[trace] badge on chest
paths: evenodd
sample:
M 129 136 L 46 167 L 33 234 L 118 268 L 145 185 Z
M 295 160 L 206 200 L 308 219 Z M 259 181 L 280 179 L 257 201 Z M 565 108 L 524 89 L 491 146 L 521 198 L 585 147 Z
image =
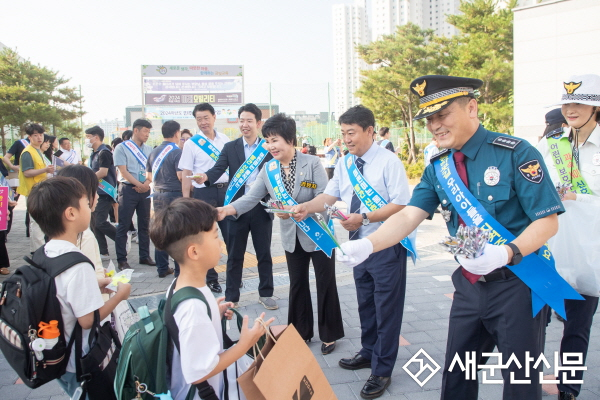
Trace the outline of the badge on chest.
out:
M 300 183 L 300 186 L 303 187 L 311 189 L 315 189 L 317 188 L 317 184 L 315 182 L 306 180 Z
M 499 182 L 500 176 L 500 172 L 498 168 L 493 166 L 489 166 L 486 170 L 484 174 L 484 182 L 489 186 L 494 186 L 498 184 Z

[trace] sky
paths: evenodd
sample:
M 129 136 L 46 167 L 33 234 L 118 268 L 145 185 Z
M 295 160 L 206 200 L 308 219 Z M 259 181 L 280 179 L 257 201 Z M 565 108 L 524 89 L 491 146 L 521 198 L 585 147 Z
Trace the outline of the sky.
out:
M 107 119 L 123 119 L 126 106 L 141 104 L 141 65 L 244 65 L 245 102 L 268 103 L 270 81 L 272 102 L 280 105 L 280 111 L 291 113 L 298 111 L 314 113 L 328 110 L 328 83 L 330 84 L 331 106 L 333 111 L 333 46 L 331 11 L 333 4 L 353 2 L 349 0 L 134 0 L 88 0 L 20 1 L 0 0 L 0 42 L 17 51 L 25 59 L 60 72 L 63 77 L 70 78 L 69 86 L 81 85 L 85 111 L 84 122 L 93 123 Z

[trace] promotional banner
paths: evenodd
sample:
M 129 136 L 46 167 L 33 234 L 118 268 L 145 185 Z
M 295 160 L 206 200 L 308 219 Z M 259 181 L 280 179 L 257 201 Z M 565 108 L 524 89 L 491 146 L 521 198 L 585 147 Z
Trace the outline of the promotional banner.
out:
M 189 104 L 193 105 L 204 102 L 212 104 L 239 104 L 241 101 L 242 95 L 241 91 L 236 93 L 211 93 L 205 94 L 197 93 L 193 94 L 169 93 L 165 94 L 147 93 L 145 96 L 145 104 L 150 105 L 182 105 Z
M 172 119 L 178 120 L 185 119 L 195 119 L 192 114 L 193 106 L 163 106 L 149 105 L 145 107 L 145 117 L 150 120 L 155 119 L 165 119 L 163 120 Z M 235 106 L 214 106 L 215 112 L 217 119 L 227 119 L 231 118 L 237 120 L 237 113 L 239 105 Z
M 9 215 L 8 210 L 9 192 L 11 189 L 6 186 L 1 186 L 0 189 L 0 231 L 4 231 L 7 230 L 8 218 Z

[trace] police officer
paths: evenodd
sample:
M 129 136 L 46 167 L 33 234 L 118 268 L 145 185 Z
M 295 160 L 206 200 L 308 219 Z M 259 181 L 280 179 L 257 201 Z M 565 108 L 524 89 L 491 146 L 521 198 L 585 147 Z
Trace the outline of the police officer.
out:
M 179 165 L 182 170 L 182 188 L 184 197 L 189 197 L 191 188 L 193 184 L 193 197 L 204 201 L 216 207 L 224 206 L 224 201 L 229 181 L 229 174 L 226 172 L 212 182 L 210 186 L 206 186 L 202 181 L 205 177 L 205 172 L 214 166 L 224 146 L 230 140 L 227 136 L 215 129 L 216 115 L 214 108 L 209 103 L 200 103 L 194 107 L 193 114 L 199 130 L 190 140 L 184 148 Z M 207 272 L 206 283 L 210 290 L 216 293 L 222 292 L 222 288 L 218 282 L 218 273 L 212 268 Z M 228 219 L 218 222 L 224 242 L 228 245 Z
M 178 166 L 182 151 L 178 146 L 181 137 L 180 128 L 180 124 L 175 121 L 171 120 L 165 122 L 162 127 L 162 133 L 164 140 L 160 145 L 153 149 L 148 159 L 146 170 L 146 177 L 149 181 L 154 182 L 153 205 L 155 214 L 166 208 L 172 201 L 182 196 L 182 189 L 181 185 L 182 173 Z M 175 276 L 179 276 L 179 264 L 175 261 L 174 263 L 175 269 L 169 267 L 169 257 L 166 251 L 155 249 L 155 260 L 157 264 L 157 270 L 159 278 L 163 278 L 175 272 Z
M 301 220 L 311 213 L 324 211 L 324 204 L 333 205 L 340 198 L 349 205 L 348 219 L 340 222 L 347 231 L 350 241 L 359 241 L 377 229 L 378 224 L 405 207 L 409 199 L 408 181 L 402 163 L 396 155 L 373 141 L 375 118 L 371 110 L 363 106 L 354 106 L 339 117 L 341 133 L 350 153 L 337 164 L 333 178 L 329 182 L 324 192 L 310 201 L 291 208 L 297 213 L 294 217 Z M 363 260 L 354 270 L 361 329 L 361 340 L 362 348 L 354 357 L 341 359 L 339 363 L 341 368 L 352 370 L 371 368 L 371 374 L 361 391 L 361 397 L 370 399 L 381 396 L 390 383 L 398 352 L 406 285 L 406 268 L 407 250 L 397 241 L 394 246 Z M 369 198 L 372 202 L 362 203 L 364 192 L 377 193 L 378 200 Z M 375 210 L 366 206 L 382 199 L 386 204 Z M 360 185 L 352 180 L 355 173 L 359 174 L 365 179 Z M 366 188 L 360 198 L 353 188 L 358 186 Z
M 115 165 L 120 173 L 120 183 L 118 196 L 119 208 L 118 212 L 119 220 L 115 241 L 118 265 L 119 270 L 131 268 L 127 261 L 127 233 L 133 214 L 137 212 L 139 247 L 139 263 L 152 266 L 157 265 L 149 256 L 149 237 L 148 233 L 150 213 L 150 181 L 146 179 L 146 171 L 147 159 L 153 149 L 145 143 L 149 137 L 152 126 L 148 120 L 139 119 L 133 122 L 133 133 L 131 139 L 124 142 L 115 148 L 113 157 Z
M 92 148 L 92 153 L 90 157 L 90 167 L 95 173 L 99 180 L 99 184 L 98 193 L 99 197 L 98 202 L 94 211 L 94 222 L 93 231 L 99 246 L 100 253 L 103 260 L 109 259 L 109 254 L 106 236 L 115 242 L 116 236 L 116 229 L 108 220 L 109 213 L 116 201 L 117 195 L 117 178 L 116 171 L 113 160 L 113 155 L 109 148 L 103 143 L 104 137 L 104 131 L 99 126 L 95 126 L 85 131 L 86 137 L 86 145 Z
M 472 259 L 456 256 L 461 266 L 452 275 L 455 291 L 450 317 L 441 399 L 478 399 L 478 378 L 467 380 L 463 371 L 455 365 L 450 373 L 449 368 L 456 356 L 466 365 L 466 353 L 477 352 L 476 364 L 482 364 L 481 352 L 492 352 L 497 345 L 505 363 L 513 353 L 522 366 L 513 363 L 502 371 L 504 379 L 504 400 L 541 399 L 542 394 L 538 371 L 525 358 L 528 351 L 536 360 L 543 350 L 547 306 L 532 318 L 532 296 L 530 288 L 505 265 L 514 266 L 524 261 L 523 268 L 546 268 L 546 263 L 538 256 L 523 258 L 541 248 L 558 229 L 557 214 L 564 211 L 539 152 L 525 141 L 506 135 L 486 130 L 478 121 L 478 105 L 473 92 L 484 83 L 477 79 L 435 75 L 417 78 L 411 84 L 411 91 L 420 97 L 420 108 L 414 119 L 427 118 L 427 128 L 445 150 L 432 158 L 432 164 L 427 167 L 407 207 L 387 220 L 376 232 L 363 239 L 342 244 L 342 251 L 348 255 L 338 258 L 352 267 L 372 254 L 394 245 L 412 231 L 426 218 L 431 218 L 435 209 L 441 203 L 449 232 L 453 236 L 459 226 L 465 224 L 481 226 L 482 221 L 493 227 L 493 233 L 505 232 L 506 241 L 499 239 L 485 245 L 482 256 Z M 514 372 L 514 379 L 530 382 L 523 384 L 510 384 L 509 378 Z M 553 277 L 566 284 L 553 270 L 543 277 Z M 474 207 L 463 210 L 466 197 Z M 529 377 L 525 377 L 525 365 L 531 368 Z

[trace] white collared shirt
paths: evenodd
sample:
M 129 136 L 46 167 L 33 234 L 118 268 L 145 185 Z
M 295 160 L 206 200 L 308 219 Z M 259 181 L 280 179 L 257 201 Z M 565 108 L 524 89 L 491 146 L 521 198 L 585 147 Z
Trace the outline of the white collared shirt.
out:
M 76 164 L 82 161 L 78 153 L 74 150 L 66 150 L 61 147 L 62 154 L 59 158 L 66 161 L 70 158 L 72 153 L 76 154 L 75 155 L 72 161 L 69 161 L 73 164 Z
M 590 135 L 587 141 L 583 144 L 579 146 L 579 169 L 585 181 L 593 194 L 577 194 L 577 201 L 588 203 L 593 202 L 600 202 L 600 126 L 597 125 Z M 550 152 L 547 138 L 544 138 L 538 143 L 537 148 L 542 155 L 549 172 L 550 177 L 555 185 L 560 182 L 559 176 L 554 165 L 554 161 Z M 564 128 L 564 135 L 569 135 L 569 128 Z M 594 164 L 594 157 L 597 153 L 597 165 Z
M 374 142 L 366 153 L 361 158 L 365 163 L 363 167 L 363 175 L 366 180 L 381 196 L 387 203 L 391 203 L 399 205 L 404 205 L 408 204 L 410 197 L 408 182 L 404 167 L 397 155 L 378 145 Z M 333 178 L 329 181 L 324 193 L 340 198 L 343 201 L 350 207 L 353 193 L 354 193 L 345 162 L 340 161 L 336 165 Z M 366 226 L 362 226 L 359 230 L 359 238 L 363 238 L 374 232 L 381 225 L 378 223 L 372 223 Z M 361 203 L 360 213 L 366 213 L 371 212 Z
M 188 169 L 194 174 L 204 173 L 213 167 L 216 162 L 194 142 L 190 140 L 184 148 L 178 165 L 181 170 Z M 230 141 L 226 135 L 215 130 L 215 136 L 214 140 L 211 140 L 200 132 L 204 137 L 220 151 L 221 151 L 226 143 Z M 227 173 L 224 173 L 215 183 L 224 183 L 229 181 L 229 177 Z M 192 180 L 193 187 L 202 188 L 207 186 L 204 184 L 198 184 Z
M 252 145 L 248 144 L 245 139 L 243 139 L 245 159 L 247 160 L 257 148 L 259 143 L 261 139 L 258 136 Z M 245 194 L 249 191 L 252 185 L 255 181 L 257 177 L 259 172 L 259 168 L 257 167 L 248 178 L 245 183 Z

